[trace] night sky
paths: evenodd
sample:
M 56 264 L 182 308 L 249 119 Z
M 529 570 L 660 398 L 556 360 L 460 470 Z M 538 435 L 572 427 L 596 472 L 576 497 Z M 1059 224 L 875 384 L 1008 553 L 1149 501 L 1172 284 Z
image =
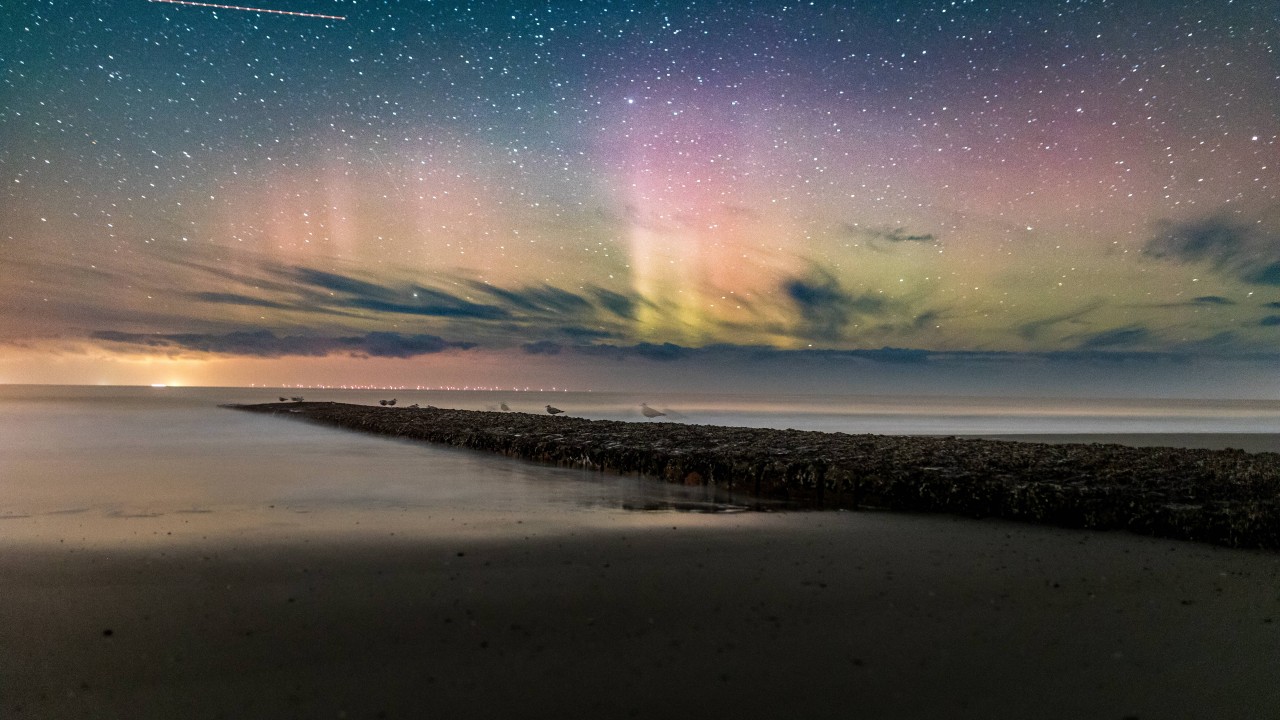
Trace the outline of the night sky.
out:
M 905 2 L 481 2 L 265 0 L 257 8 L 340 16 L 332 19 L 137 0 L 12 1 L 0 16 L 0 382 L 548 386 L 599 389 L 637 385 L 772 390 L 1280 395 L 1280 5 L 1273 2 L 1187 1 Z

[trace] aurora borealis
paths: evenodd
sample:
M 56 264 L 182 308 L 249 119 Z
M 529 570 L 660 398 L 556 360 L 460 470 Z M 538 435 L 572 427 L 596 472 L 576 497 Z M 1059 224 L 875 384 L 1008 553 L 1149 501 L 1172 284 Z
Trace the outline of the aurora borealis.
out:
M 1020 377 L 1017 392 L 1089 381 L 1099 363 L 1154 380 L 1145 392 L 1178 394 L 1213 375 L 1215 392 L 1280 397 L 1280 6 L 1262 2 L 616 2 L 464 3 L 294 0 L 259 3 L 265 9 L 346 17 L 340 20 L 125 0 L 68 3 L 16 0 L 0 19 L 0 382 L 395 383 L 600 387 L 640 378 L 765 385 L 792 372 L 830 380 L 869 368 L 895 388 L 928 374 L 933 392 Z

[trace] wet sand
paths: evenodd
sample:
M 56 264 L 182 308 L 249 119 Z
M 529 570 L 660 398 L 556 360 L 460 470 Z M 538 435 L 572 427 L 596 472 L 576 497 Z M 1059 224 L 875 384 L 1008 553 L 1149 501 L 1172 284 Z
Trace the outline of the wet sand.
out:
M 1068 530 L 1001 521 L 876 512 L 699 514 L 609 512 L 455 517 L 426 524 L 415 512 L 273 516 L 274 509 L 227 518 L 219 514 L 120 519 L 18 518 L 4 521 L 11 538 L 0 560 L 0 716 L 18 718 L 207 718 L 634 717 L 1259 718 L 1280 708 L 1280 555 L 1107 532 Z
M 208 446 L 180 445 L 150 424 L 123 424 L 112 442 L 140 441 L 118 456 L 93 447 L 59 465 L 60 453 L 37 445 L 8 468 L 30 482 L 9 485 L 0 527 L 0 718 L 186 718 L 655 717 L 659 716 L 944 718 L 1258 718 L 1280 707 L 1280 687 L 1273 679 L 1280 652 L 1280 554 L 1152 538 L 1124 532 L 1070 530 L 1026 523 L 875 511 L 732 513 L 626 512 L 625 506 L 741 507 L 700 493 L 708 486 L 642 488 L 637 478 L 521 462 L 273 419 L 197 408 L 179 432 L 213 434 Z M 249 444 L 245 434 L 287 442 Z

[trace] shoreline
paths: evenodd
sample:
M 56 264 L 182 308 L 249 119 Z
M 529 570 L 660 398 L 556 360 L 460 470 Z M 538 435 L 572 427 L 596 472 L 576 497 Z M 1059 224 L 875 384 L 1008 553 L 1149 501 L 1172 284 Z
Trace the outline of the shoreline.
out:
M 1243 548 L 1280 549 L 1280 454 L 1104 444 L 1043 443 L 947 437 L 870 435 L 602 420 L 432 408 L 391 408 L 328 402 L 289 402 L 222 406 L 231 409 L 285 416 L 364 432 L 483 451 L 550 464 L 647 477 L 684 485 L 706 485 L 764 500 L 779 500 L 805 507 L 837 509 L 877 508 L 1000 518 L 1075 528 L 1130 530 L 1141 534 Z
M 1047 433 L 1041 432 L 964 434 L 957 437 L 966 438 L 1054 444 L 1113 444 L 1134 447 L 1166 447 L 1215 450 L 1237 449 L 1250 453 L 1280 453 L 1280 434 L 1268 432 L 1218 432 L 1210 431 L 1193 433 L 1181 432 L 1173 433 L 1151 432 L 1077 432 Z

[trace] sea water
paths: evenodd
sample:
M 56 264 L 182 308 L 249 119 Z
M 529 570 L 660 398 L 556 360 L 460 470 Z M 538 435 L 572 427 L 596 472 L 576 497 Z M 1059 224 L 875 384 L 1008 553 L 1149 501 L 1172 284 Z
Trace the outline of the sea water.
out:
M 854 433 L 1008 436 L 1054 441 L 1115 441 L 1152 445 L 1241 448 L 1251 451 L 1280 451 L 1280 401 L 1060 400 L 969 398 L 705 395 L 644 396 L 612 393 L 141 387 L 0 386 L 0 519 L 59 515 L 128 518 L 195 516 L 229 508 L 270 508 L 299 514 L 336 509 L 426 511 L 518 516 L 544 511 L 585 513 L 628 508 L 732 508 L 735 501 L 712 490 L 540 465 L 492 455 L 385 438 L 217 407 L 225 403 L 276 402 L 280 396 L 376 405 L 381 400 L 446 408 L 543 413 L 549 403 L 571 416 L 643 422 L 661 421 Z M 641 402 L 666 414 L 650 421 L 641 414 Z
M 0 519 L 58 515 L 139 518 L 258 508 L 286 509 L 294 513 L 432 509 L 460 514 L 517 514 L 540 510 L 589 512 L 601 508 L 714 505 L 720 498 L 713 490 L 681 487 L 638 478 L 607 478 L 586 470 L 545 466 L 488 454 L 369 435 L 276 417 L 221 408 L 220 404 L 277 400 L 270 392 L 234 389 L 115 387 L 0 386 Z M 367 403 L 363 396 L 329 392 L 323 398 Z

